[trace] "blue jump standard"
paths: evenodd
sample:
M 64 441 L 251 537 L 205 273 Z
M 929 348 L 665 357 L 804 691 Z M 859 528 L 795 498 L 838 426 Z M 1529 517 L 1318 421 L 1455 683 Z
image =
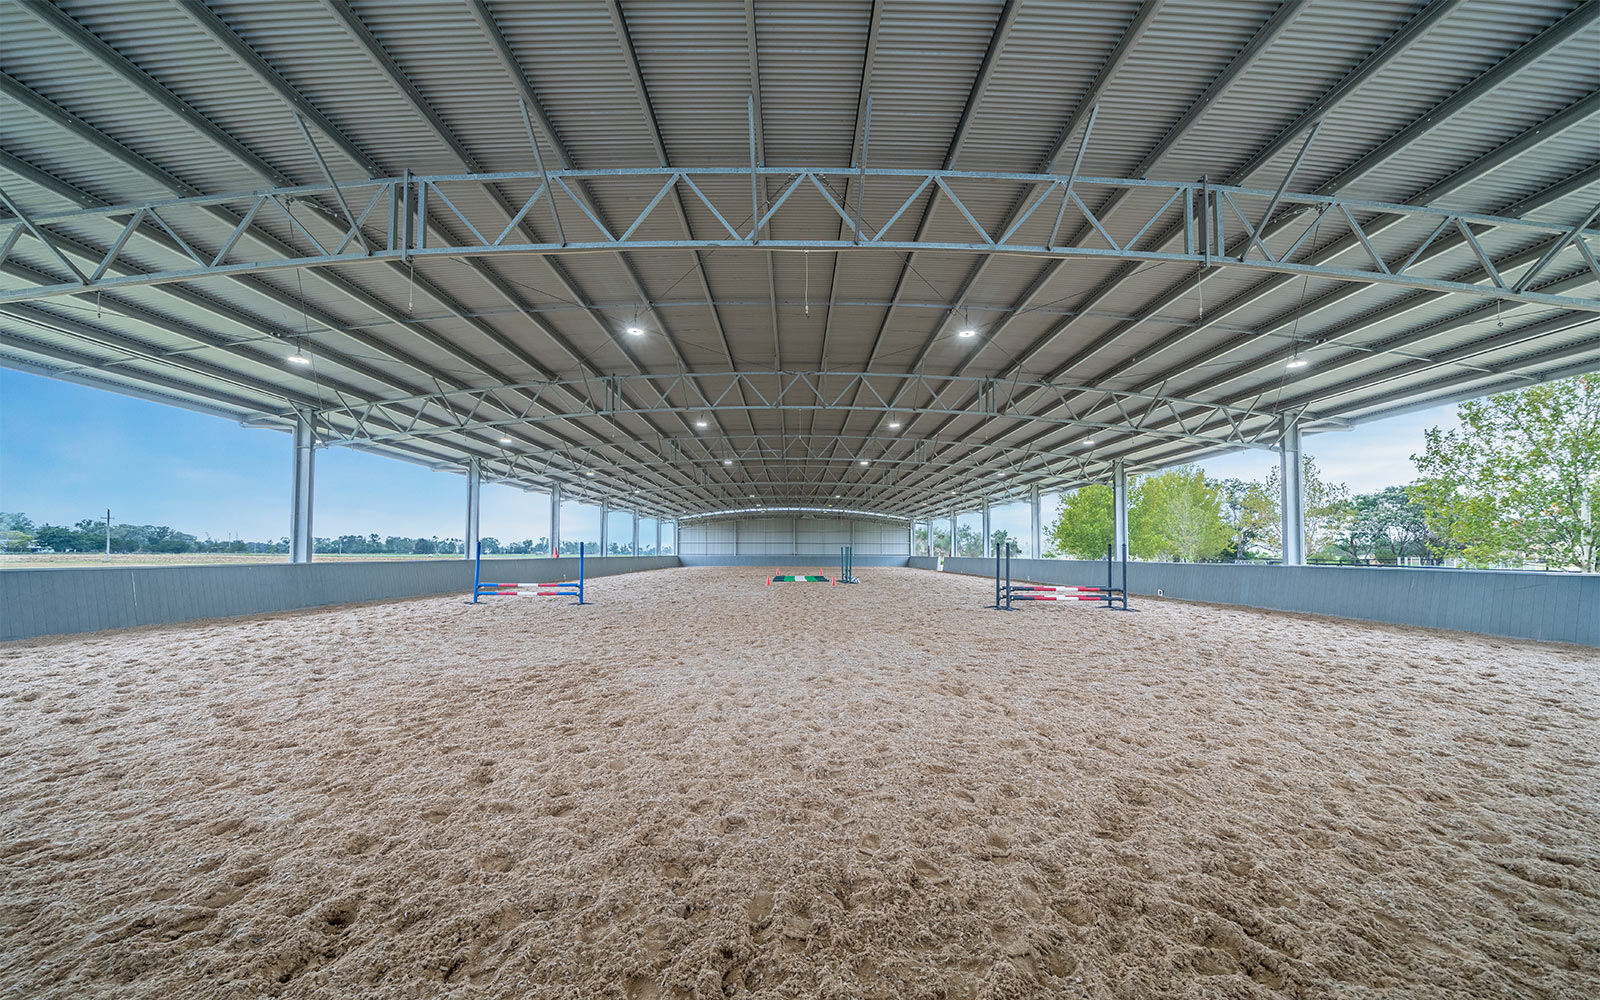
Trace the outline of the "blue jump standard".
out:
M 578 556 L 578 574 L 576 580 L 539 583 L 486 583 L 481 580 L 481 541 L 475 550 L 473 595 L 470 603 L 480 603 L 480 597 L 509 596 L 528 596 L 549 597 L 556 596 L 575 597 L 574 605 L 589 604 L 584 598 L 584 544 L 580 542 Z

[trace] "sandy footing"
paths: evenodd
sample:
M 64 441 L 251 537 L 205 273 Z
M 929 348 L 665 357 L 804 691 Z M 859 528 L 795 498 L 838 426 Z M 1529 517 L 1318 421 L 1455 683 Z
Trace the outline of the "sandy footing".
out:
M 1076 605 L 985 611 L 985 579 L 862 567 L 860 587 L 763 583 L 763 569 L 679 569 L 593 581 L 593 607 L 519 598 L 476 607 L 443 598 L 0 645 L 0 996 L 171 998 L 971 998 L 1590 998 L 1600 992 L 1600 654 L 1596 650 L 1150 600 L 1128 615 Z

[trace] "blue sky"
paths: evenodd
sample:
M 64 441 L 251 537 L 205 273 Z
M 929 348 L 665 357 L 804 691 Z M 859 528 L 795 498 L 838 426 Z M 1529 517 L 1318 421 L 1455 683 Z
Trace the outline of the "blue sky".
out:
M 221 418 L 0 368 L 0 510 L 25 512 L 36 520 L 66 523 L 102 515 L 109 506 L 115 522 L 163 524 L 204 537 L 270 540 L 287 534 L 291 439 L 282 432 L 244 428 Z M 375 532 L 381 535 L 460 537 L 464 531 L 464 477 L 340 447 L 317 452 L 314 524 L 318 536 Z M 1410 455 L 1421 451 L 1427 427 L 1455 424 L 1452 405 L 1361 426 L 1351 431 L 1306 436 L 1305 446 L 1331 480 L 1346 482 L 1353 492 L 1369 492 L 1414 478 Z M 548 498 L 503 486 L 485 486 L 482 498 L 482 533 L 509 541 L 548 534 Z M 1275 452 L 1257 450 L 1201 462 L 1209 476 L 1264 479 L 1276 461 Z M 563 538 L 598 540 L 598 511 L 569 504 L 563 510 Z M 993 525 L 1027 537 L 1026 506 L 996 510 Z M 615 517 L 612 533 L 626 534 L 626 517 Z M 643 532 L 653 541 L 653 525 L 646 524 Z

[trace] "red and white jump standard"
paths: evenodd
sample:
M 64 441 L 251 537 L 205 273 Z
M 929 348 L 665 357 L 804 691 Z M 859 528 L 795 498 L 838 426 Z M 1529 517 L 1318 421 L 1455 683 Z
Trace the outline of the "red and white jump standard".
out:
M 1086 601 L 1099 602 L 1104 608 L 1128 611 L 1126 551 L 1125 546 L 1122 561 L 1122 587 L 1115 587 L 1112 575 L 1112 546 L 1107 546 L 1107 583 L 1106 587 L 1059 585 L 1013 584 L 1010 575 L 1011 542 L 1004 543 L 1003 578 L 1001 549 L 996 548 L 995 603 L 991 606 L 997 610 L 1014 610 L 1011 603 L 1025 601 Z

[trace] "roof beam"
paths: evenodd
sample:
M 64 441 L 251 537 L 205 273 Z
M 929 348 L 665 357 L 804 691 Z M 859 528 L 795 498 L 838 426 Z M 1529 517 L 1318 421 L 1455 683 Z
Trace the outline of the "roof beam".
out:
M 1417 15 L 1409 24 L 1378 49 L 1313 107 L 1318 121 L 1377 72 L 1393 62 L 1457 5 L 1451 2 L 1437 2 Z M 1527 61 L 1513 53 L 1464 89 L 1479 97 L 1511 74 L 1526 67 Z M 1070 317 L 1050 329 L 1006 367 L 1008 372 L 1019 372 L 1073 326 L 1076 317 Z M 1113 337 L 1101 338 L 1051 371 L 1050 378 L 1066 377 L 1087 358 L 1133 329 L 1135 324 L 1124 323 L 1113 331 Z M 1582 28 L 1576 19 L 1582 8 L 1536 38 L 1541 53 Z M 1080 309 L 1089 311 L 1141 268 L 1131 263 L 1094 291 Z M 1363 156 L 1356 166 L 1346 170 L 1345 175 L 1367 174 L 1367 169 L 1393 156 L 1401 148 L 1385 144 Z M 1426 125 L 1425 129 L 1407 129 L 1410 142 L 1443 121 L 1447 115 L 1435 116 L 1431 111 L 1413 124 Z M 1204 273 L 1194 282 L 1182 283 L 1162 298 L 1173 302 L 1208 277 Z M 1454 114 L 1471 102 L 1457 101 L 1453 96 L 1436 107 Z M 1287 129 L 1268 145 L 1283 149 L 1291 134 Z M 1588 5 L 1587 22 L 1600 18 L 1600 5 Z M 1247 169 L 1257 169 L 1268 161 L 1260 156 L 1253 158 Z M 1164 234 L 1159 244 L 1164 245 L 1181 232 L 1177 229 Z M 1025 297 L 1008 315 L 1015 317 L 1030 299 Z M 1332 193 L 1332 184 L 1319 187 L 1318 194 Z M 1307 127 L 1314 122 L 1309 112 L 1302 117 Z M 1051 268 L 1053 278 L 1063 265 L 1057 264 Z M 1291 275 L 1284 283 L 1295 280 Z
M 539 132 L 562 169 L 572 167 L 574 160 L 544 108 L 542 100 L 532 86 L 484 0 L 467 0 L 467 8 L 494 52 L 504 72 L 531 114 Z M 657 311 L 648 308 L 652 297 L 646 293 L 641 279 L 626 255 L 618 253 L 615 258 L 637 295 L 641 308 L 649 309 L 652 319 L 681 367 L 688 367 L 669 324 Z M 634 370 L 643 371 L 643 367 L 627 346 L 615 337 L 615 331 L 600 316 L 591 314 L 598 326 L 615 341 Z M 588 297 L 578 293 L 571 279 L 555 260 L 546 261 L 572 299 L 582 301 Z M 732 347 L 712 307 L 725 354 L 732 365 Z M 696 265 L 707 300 L 711 299 L 701 263 L 696 254 Z M 675 189 L 673 194 L 681 222 L 687 232 L 687 223 Z M 661 145 L 658 137 L 655 144 L 659 150 Z
M 0 91 L 41 117 L 86 142 L 143 177 L 181 195 L 196 195 L 196 191 L 77 117 L 51 103 L 6 74 L 0 72 Z M 431 370 L 426 364 L 374 338 L 345 330 L 340 323 L 302 300 L 295 299 L 255 278 L 238 276 L 231 279 L 293 311 L 299 311 L 329 331 L 360 343 L 361 347 L 423 373 L 424 381 Z M 476 359 L 420 325 L 408 323 L 397 311 L 329 272 L 313 269 L 313 277 L 346 294 L 469 366 L 477 366 Z M 399 390 L 402 385 L 324 345 L 317 352 L 331 362 Z M 171 251 L 182 253 L 169 237 L 149 221 L 139 229 L 139 235 Z M 274 253 L 294 253 L 258 227 L 248 227 L 248 236 Z M 281 342 L 290 338 L 259 321 L 236 313 L 233 319 Z M 191 291 L 165 284 L 156 290 L 194 306 L 204 301 Z M 229 227 L 238 225 L 240 219 L 218 206 L 205 209 Z M 434 382 L 453 386 L 458 381 L 446 375 L 434 374 Z M 90 248 L 78 248 L 96 261 L 101 256 Z M 52 28 L 73 30 L 67 26 L 51 21 Z M 55 241 L 68 245 L 58 234 Z M 423 287 L 432 288 L 424 277 Z M 91 46 L 87 51 L 100 52 Z

